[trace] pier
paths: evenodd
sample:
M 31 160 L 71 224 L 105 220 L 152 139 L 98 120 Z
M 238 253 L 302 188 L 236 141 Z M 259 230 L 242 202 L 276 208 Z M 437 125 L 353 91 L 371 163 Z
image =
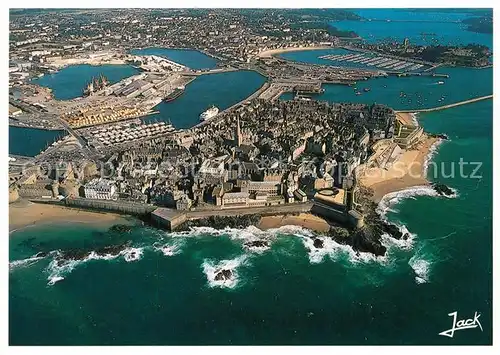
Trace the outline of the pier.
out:
M 408 113 L 429 112 L 438 111 L 447 109 L 472 103 L 485 100 L 492 99 L 494 95 L 486 95 L 488 96 L 484 96 L 458 102 L 450 104 L 432 108 L 425 109 L 405 110 L 400 110 L 394 112 L 398 113 Z

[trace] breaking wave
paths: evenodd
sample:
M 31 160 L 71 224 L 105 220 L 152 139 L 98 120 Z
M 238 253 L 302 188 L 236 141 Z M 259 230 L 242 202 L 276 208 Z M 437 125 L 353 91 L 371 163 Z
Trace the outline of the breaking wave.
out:
M 184 244 L 183 239 L 177 238 L 179 239 L 171 239 L 173 240 L 165 243 L 154 242 L 153 246 L 153 250 L 161 252 L 164 256 L 173 256 L 181 253 L 183 244 Z
M 428 196 L 435 197 L 456 198 L 458 195 L 457 190 L 453 188 L 449 188 L 455 193 L 451 196 L 440 195 L 432 186 L 428 185 L 421 185 L 412 187 L 402 190 L 386 194 L 379 203 L 377 207 L 377 211 L 382 218 L 386 218 L 387 212 L 393 211 L 392 207 L 401 201 L 405 199 L 415 199 L 416 196 Z
M 240 277 L 237 270 L 240 266 L 248 264 L 248 255 L 243 255 L 233 259 L 224 260 L 217 262 L 213 260 L 209 259 L 205 259 L 202 265 L 202 269 L 206 276 L 208 281 L 208 285 L 213 288 L 215 287 L 226 288 L 234 289 L 240 282 Z M 218 277 L 223 270 L 229 270 L 231 274 L 230 278 L 222 277 Z
M 420 284 L 429 282 L 429 278 L 431 267 L 431 262 L 427 260 L 419 258 L 416 253 L 416 255 L 411 258 L 408 263 L 415 273 L 415 279 L 416 283 Z
M 49 264 L 47 268 L 49 275 L 47 279 L 48 281 L 48 285 L 53 285 L 58 282 L 64 280 L 65 276 L 72 272 L 76 266 L 88 260 L 85 259 L 79 260 L 75 260 L 69 259 L 71 260 L 60 259 L 54 258 Z
M 418 116 L 418 112 L 414 112 L 416 113 L 411 113 L 409 114 L 413 123 L 416 127 L 419 127 Z
M 9 270 L 11 271 L 17 269 L 17 268 L 28 267 L 34 264 L 44 258 L 41 256 L 36 256 L 36 255 L 29 258 L 20 260 L 16 260 L 11 262 L 9 262 Z
M 428 172 L 428 168 L 430 163 L 436 154 L 438 150 L 438 148 L 444 141 L 443 139 L 439 139 L 434 143 L 432 144 L 424 161 L 424 167 L 423 176 L 426 177 Z
M 322 263 L 327 256 L 333 261 L 337 261 L 343 258 L 354 264 L 363 263 L 370 263 L 375 262 L 385 264 L 388 260 L 387 255 L 383 256 L 376 256 L 371 253 L 355 251 L 351 246 L 340 244 L 333 240 L 332 238 L 324 236 L 317 236 L 313 237 L 307 236 L 301 236 L 304 246 L 308 251 L 309 261 L 313 264 Z M 321 247 L 314 245 L 319 240 L 321 243 Z
M 237 241 L 242 242 L 244 249 L 256 253 L 262 253 L 270 249 L 273 241 L 278 237 L 284 235 L 291 235 L 299 237 L 306 236 L 314 236 L 313 232 L 307 229 L 298 226 L 288 225 L 270 229 L 262 230 L 253 225 L 242 229 L 233 228 L 225 227 L 227 228 L 218 229 L 210 227 L 194 227 L 187 231 L 169 233 L 168 235 L 174 239 L 181 237 L 186 238 L 190 237 L 219 236 L 227 236 L 231 239 Z M 258 245 L 254 242 L 263 242 Z
M 121 257 L 127 262 L 131 262 L 139 260 L 142 258 L 144 248 L 129 247 L 116 254 L 108 254 L 100 255 L 93 251 L 90 252 L 87 257 L 80 259 L 64 259 L 61 251 L 52 252 L 56 255 L 49 264 L 46 270 L 48 274 L 48 285 L 53 285 L 58 282 L 64 280 L 67 275 L 69 274 L 78 266 L 92 260 L 114 260 Z
M 136 248 L 130 247 L 121 252 L 120 254 L 122 254 L 125 261 L 130 262 L 136 261 L 141 259 L 143 255 L 143 248 Z

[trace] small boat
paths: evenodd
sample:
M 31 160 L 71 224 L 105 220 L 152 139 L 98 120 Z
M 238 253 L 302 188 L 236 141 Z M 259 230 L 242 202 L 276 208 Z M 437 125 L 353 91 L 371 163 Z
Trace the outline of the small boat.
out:
M 368 92 L 372 89 L 368 88 L 364 88 L 363 90 L 364 92 Z
M 442 81 L 438 81 L 437 83 L 438 85 L 442 85 L 446 82 Z
M 361 92 L 357 91 L 356 94 L 357 95 L 361 95 Z

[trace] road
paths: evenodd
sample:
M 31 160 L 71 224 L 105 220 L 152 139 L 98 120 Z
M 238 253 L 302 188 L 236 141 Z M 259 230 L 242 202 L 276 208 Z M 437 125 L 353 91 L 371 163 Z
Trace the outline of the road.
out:
M 59 121 L 68 132 L 70 134 L 78 140 L 82 147 L 82 151 L 84 155 L 88 158 L 92 160 L 96 160 L 99 156 L 97 152 L 91 150 L 87 143 L 80 134 L 79 134 L 72 128 L 70 126 L 67 121 L 59 117 Z

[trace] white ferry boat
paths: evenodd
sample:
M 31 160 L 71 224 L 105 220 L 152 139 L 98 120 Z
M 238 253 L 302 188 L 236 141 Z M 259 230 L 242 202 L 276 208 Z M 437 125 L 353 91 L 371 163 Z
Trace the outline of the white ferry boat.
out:
M 219 109 L 215 106 L 211 106 L 211 107 L 202 113 L 200 115 L 200 121 L 204 121 L 211 118 L 216 116 L 219 112 Z

